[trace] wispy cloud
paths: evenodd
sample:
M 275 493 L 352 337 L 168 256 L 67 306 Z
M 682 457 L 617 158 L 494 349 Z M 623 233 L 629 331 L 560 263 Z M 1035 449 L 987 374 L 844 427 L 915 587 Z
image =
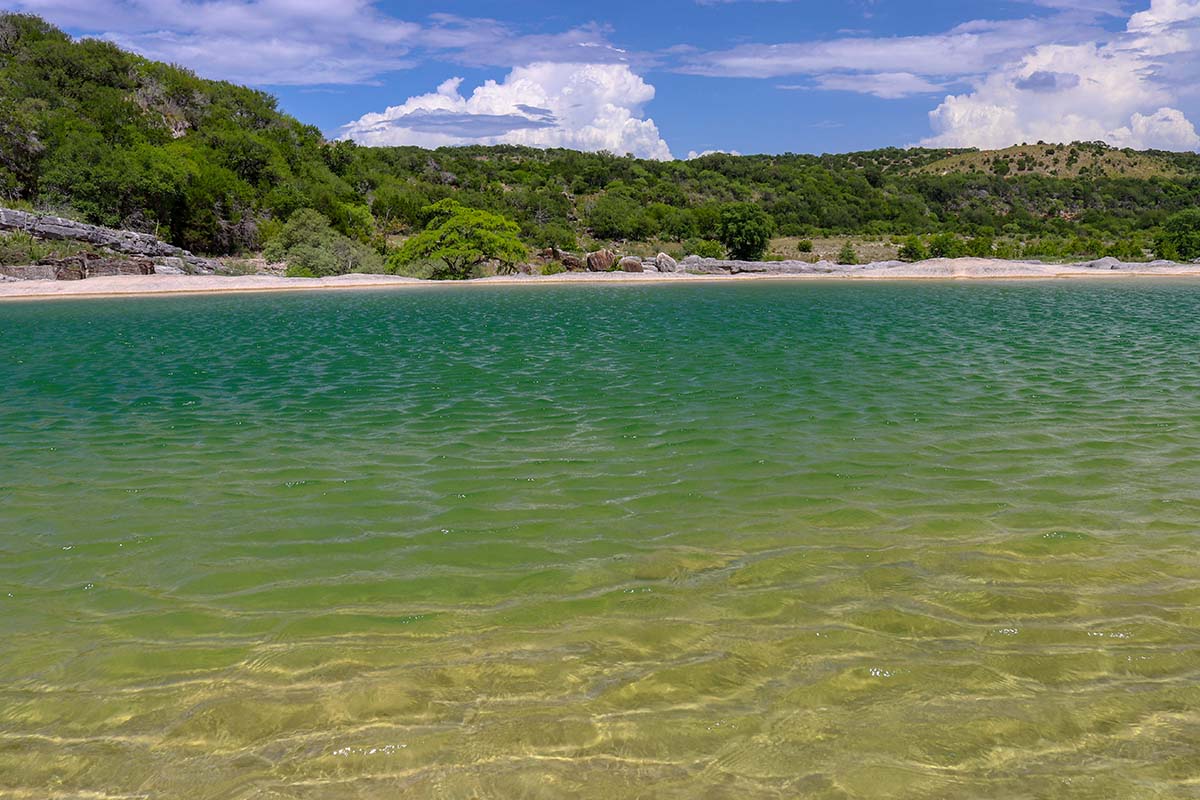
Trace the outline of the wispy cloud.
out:
M 154 59 L 183 64 L 207 76 L 260 85 L 368 84 L 431 59 L 466 65 L 507 67 L 539 61 L 617 63 L 630 60 L 627 53 L 610 43 L 608 28 L 591 23 L 553 33 L 530 34 L 502 21 L 438 14 L 419 20 L 401 19 L 385 11 L 373 0 L 318 2 L 311 0 L 12 0 L 0 5 L 44 16 L 62 26 L 107 39 Z

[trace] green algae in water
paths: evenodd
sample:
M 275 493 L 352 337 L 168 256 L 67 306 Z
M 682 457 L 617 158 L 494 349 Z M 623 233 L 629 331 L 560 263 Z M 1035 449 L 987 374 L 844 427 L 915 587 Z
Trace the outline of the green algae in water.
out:
M 362 798 L 447 797 L 1175 798 L 1195 795 L 1200 765 L 1200 282 L 469 288 L 269 296 L 133 299 L 0 305 L 0 634 L 0 797 Z

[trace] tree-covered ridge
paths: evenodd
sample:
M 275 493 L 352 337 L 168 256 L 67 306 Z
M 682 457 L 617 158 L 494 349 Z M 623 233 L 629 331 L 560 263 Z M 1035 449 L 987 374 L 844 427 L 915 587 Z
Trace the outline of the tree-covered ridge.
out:
M 0 16 L 0 133 L 7 145 L 0 151 L 0 196 L 68 212 L 97 224 L 155 231 L 185 248 L 225 254 L 258 245 L 257 222 L 266 217 L 285 217 L 298 208 L 312 205 L 333 216 L 344 213 L 341 206 L 362 198 L 334 174 L 324 159 L 327 149 L 321 132 L 280 113 L 271 95 L 227 83 L 202 80 L 184 69 L 148 61 L 100 40 L 74 40 L 36 17 L 8 14 Z
M 153 232 L 196 253 L 221 254 L 258 250 L 285 236 L 275 250 L 322 249 L 284 225 L 300 210 L 316 210 L 329 224 L 319 241 L 337 235 L 375 251 L 382 261 L 404 237 L 425 229 L 430 208 L 445 199 L 513 220 L 526 246 L 571 249 L 596 241 L 658 240 L 703 253 L 722 237 L 722 221 L 738 203 L 752 203 L 766 213 L 774 236 L 803 238 L 843 234 L 901 237 L 953 233 L 977 240 L 1059 241 L 1061 252 L 1090 253 L 1120 247 L 1137 256 L 1154 242 L 1168 216 L 1199 204 L 1200 158 L 1192 154 L 1118 152 L 1089 143 L 1045 147 L 1032 163 L 1015 154 L 896 148 L 840 155 L 708 156 L 690 161 L 646 161 L 609 154 L 515 147 L 369 148 L 325 140 L 320 131 L 281 113 L 271 95 L 226 83 L 204 80 L 179 67 L 151 62 L 99 40 L 74 40 L 36 17 L 0 13 L 0 200 L 75 216 L 88 222 Z M 370 261 L 364 252 L 340 242 L 347 261 Z M 1062 154 L 1059 174 L 1052 173 L 1050 148 Z M 1072 149 L 1081 154 L 1069 170 L 1065 166 Z

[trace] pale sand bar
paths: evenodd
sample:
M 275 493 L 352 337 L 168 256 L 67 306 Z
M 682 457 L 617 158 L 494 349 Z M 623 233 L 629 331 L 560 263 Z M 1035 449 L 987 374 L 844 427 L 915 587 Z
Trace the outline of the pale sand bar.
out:
M 232 276 L 158 275 L 97 277 L 81 281 L 21 281 L 0 283 L 0 300 L 68 298 L 176 294 L 199 294 L 423 287 L 514 285 L 690 283 L 759 280 L 784 281 L 925 280 L 975 280 L 1200 277 L 1200 264 L 1178 264 L 1162 262 L 1143 264 L 1123 264 L 1111 261 L 1056 265 L 986 259 L 966 258 L 932 260 L 913 264 L 889 262 L 859 266 L 805 265 L 822 271 L 786 273 L 768 271 L 780 265 L 764 263 L 758 270 L 730 274 L 646 273 L 566 273 L 550 276 L 500 276 L 459 282 L 431 281 L 387 275 L 354 274 L 320 279 L 286 278 L 266 275 Z

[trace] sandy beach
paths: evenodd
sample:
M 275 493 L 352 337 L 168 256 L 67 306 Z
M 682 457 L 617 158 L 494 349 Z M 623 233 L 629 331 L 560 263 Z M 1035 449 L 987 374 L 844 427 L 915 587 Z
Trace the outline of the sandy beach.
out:
M 1108 260 L 1078 264 L 1045 264 L 973 258 L 932 260 L 918 263 L 887 262 L 857 266 L 828 265 L 821 270 L 799 273 L 772 271 L 783 267 L 779 264 L 747 265 L 740 271 L 729 273 L 566 273 L 550 276 L 498 276 L 459 282 L 433 281 L 379 274 L 354 274 L 316 279 L 269 276 L 162 275 L 98 277 L 80 281 L 19 281 L 0 283 L 0 300 L 16 300 L 178 294 L 202 294 L 324 290 L 513 285 L 612 284 L 649 284 L 745 281 L 950 280 L 1109 279 L 1200 277 L 1200 265 L 1163 262 L 1129 264 Z

